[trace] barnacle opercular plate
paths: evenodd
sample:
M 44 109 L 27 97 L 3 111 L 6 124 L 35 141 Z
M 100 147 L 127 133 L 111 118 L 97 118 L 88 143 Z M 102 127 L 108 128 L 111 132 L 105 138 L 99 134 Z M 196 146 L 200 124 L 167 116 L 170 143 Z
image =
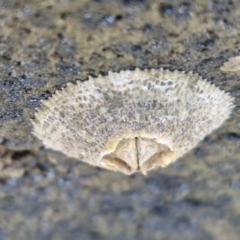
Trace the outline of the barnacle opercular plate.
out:
M 161 69 L 142 70 L 137 69 L 133 71 L 122 71 L 118 73 L 109 72 L 108 76 L 100 76 L 94 79 L 90 77 L 88 81 L 67 84 L 67 88 L 57 92 L 48 100 L 42 101 L 42 107 L 38 109 L 32 122 L 34 127 L 34 135 L 43 141 L 46 147 L 60 151 L 71 157 L 77 158 L 90 164 L 127 174 L 131 174 L 141 170 L 144 174 L 148 171 L 158 167 L 164 167 L 171 163 L 191 149 L 201 140 L 214 129 L 220 126 L 229 116 L 233 105 L 231 96 L 204 80 L 197 74 L 176 71 L 172 72 Z

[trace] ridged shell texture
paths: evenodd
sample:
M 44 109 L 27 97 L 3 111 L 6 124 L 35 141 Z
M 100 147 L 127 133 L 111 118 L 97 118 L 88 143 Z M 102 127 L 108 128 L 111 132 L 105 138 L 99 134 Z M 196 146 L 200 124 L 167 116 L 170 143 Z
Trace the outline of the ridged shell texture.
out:
M 68 156 L 73 157 L 93 165 L 128 174 L 138 171 L 145 173 L 150 170 L 168 165 L 198 144 L 204 137 L 222 124 L 229 116 L 233 107 L 232 98 L 226 93 L 204 80 L 197 74 L 159 69 L 143 70 L 137 69 L 133 71 L 128 70 L 117 73 L 109 72 L 108 76 L 102 76 L 82 82 L 79 81 L 75 84 L 70 83 L 61 91 L 57 91 L 50 99 L 42 101 L 42 107 L 38 109 L 32 122 L 34 127 L 33 134 L 43 142 L 45 146 L 62 152 Z

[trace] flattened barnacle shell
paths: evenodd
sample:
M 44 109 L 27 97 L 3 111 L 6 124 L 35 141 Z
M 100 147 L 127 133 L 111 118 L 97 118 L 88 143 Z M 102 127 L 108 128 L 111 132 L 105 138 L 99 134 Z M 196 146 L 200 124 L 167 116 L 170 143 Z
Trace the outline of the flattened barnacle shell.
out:
M 229 116 L 233 106 L 231 96 L 204 80 L 196 74 L 176 71 L 172 72 L 160 69 L 156 70 L 152 69 L 142 71 L 137 69 L 133 71 L 122 71 L 118 73 L 109 72 L 108 76 L 100 76 L 95 79 L 89 77 L 89 81 L 68 84 L 67 88 L 57 92 L 48 100 L 42 101 L 42 106 L 35 115 L 35 119 L 32 121 L 34 128 L 33 134 L 44 142 L 46 147 L 60 151 L 71 157 L 76 158 L 93 165 L 128 174 L 140 171 L 144 174 L 148 171 L 160 167 L 164 167 L 171 163 L 191 149 L 201 140 L 214 129 L 220 126 Z
M 237 57 L 233 57 L 231 58 L 221 66 L 220 70 L 224 72 L 240 72 L 240 56 L 235 56 Z

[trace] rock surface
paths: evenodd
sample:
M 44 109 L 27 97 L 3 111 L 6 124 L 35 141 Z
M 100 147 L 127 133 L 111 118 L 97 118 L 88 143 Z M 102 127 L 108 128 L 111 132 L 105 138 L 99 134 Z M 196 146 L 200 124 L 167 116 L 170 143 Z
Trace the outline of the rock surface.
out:
M 239 116 L 240 93 L 239 77 L 232 72 L 224 73 L 219 69 L 228 58 L 239 55 L 240 43 L 240 2 L 236 0 L 181 1 L 135 0 L 80 0 L 38 0 L 0 0 L 0 104 L 0 155 L 1 159 L 0 166 L 0 240 L 24 239 L 95 239 L 182 240 L 201 239 L 212 240 L 239 239 L 240 205 L 240 131 Z M 204 139 L 195 149 L 167 168 L 150 173 L 147 177 L 137 174 L 130 177 L 120 174 L 92 167 L 73 159 L 69 159 L 60 153 L 44 149 L 40 141 L 32 136 L 30 120 L 33 116 L 36 107 L 40 106 L 40 100 L 48 97 L 67 83 L 79 80 L 86 81 L 88 75 L 95 76 L 125 69 L 134 69 L 136 66 L 142 69 L 163 67 L 170 69 L 196 72 L 223 90 L 230 92 L 235 99 L 236 106 L 230 119 L 226 121 L 222 127 Z

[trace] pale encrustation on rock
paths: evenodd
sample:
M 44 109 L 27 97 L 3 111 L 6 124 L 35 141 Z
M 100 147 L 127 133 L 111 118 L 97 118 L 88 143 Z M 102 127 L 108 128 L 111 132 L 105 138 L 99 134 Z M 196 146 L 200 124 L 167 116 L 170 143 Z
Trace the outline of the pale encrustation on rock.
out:
M 42 107 L 38 109 L 32 122 L 34 127 L 33 134 L 41 140 L 47 148 L 51 148 L 63 152 L 68 156 L 73 157 L 93 165 L 128 174 L 140 171 L 145 174 L 150 170 L 160 167 L 164 167 L 173 162 L 194 147 L 208 134 L 221 125 L 230 116 L 233 106 L 231 96 L 203 79 L 197 74 L 159 69 L 143 70 L 137 69 L 133 71 L 128 70 L 117 73 L 109 72 L 108 76 L 100 76 L 96 78 L 89 77 L 88 81 L 67 84 L 66 88 L 61 91 L 57 91 L 50 99 L 42 101 Z
M 224 72 L 232 72 L 240 74 L 240 56 L 235 56 L 237 57 L 232 57 L 227 60 L 229 61 L 227 61 L 223 64 L 224 65 L 220 67 L 220 70 Z

